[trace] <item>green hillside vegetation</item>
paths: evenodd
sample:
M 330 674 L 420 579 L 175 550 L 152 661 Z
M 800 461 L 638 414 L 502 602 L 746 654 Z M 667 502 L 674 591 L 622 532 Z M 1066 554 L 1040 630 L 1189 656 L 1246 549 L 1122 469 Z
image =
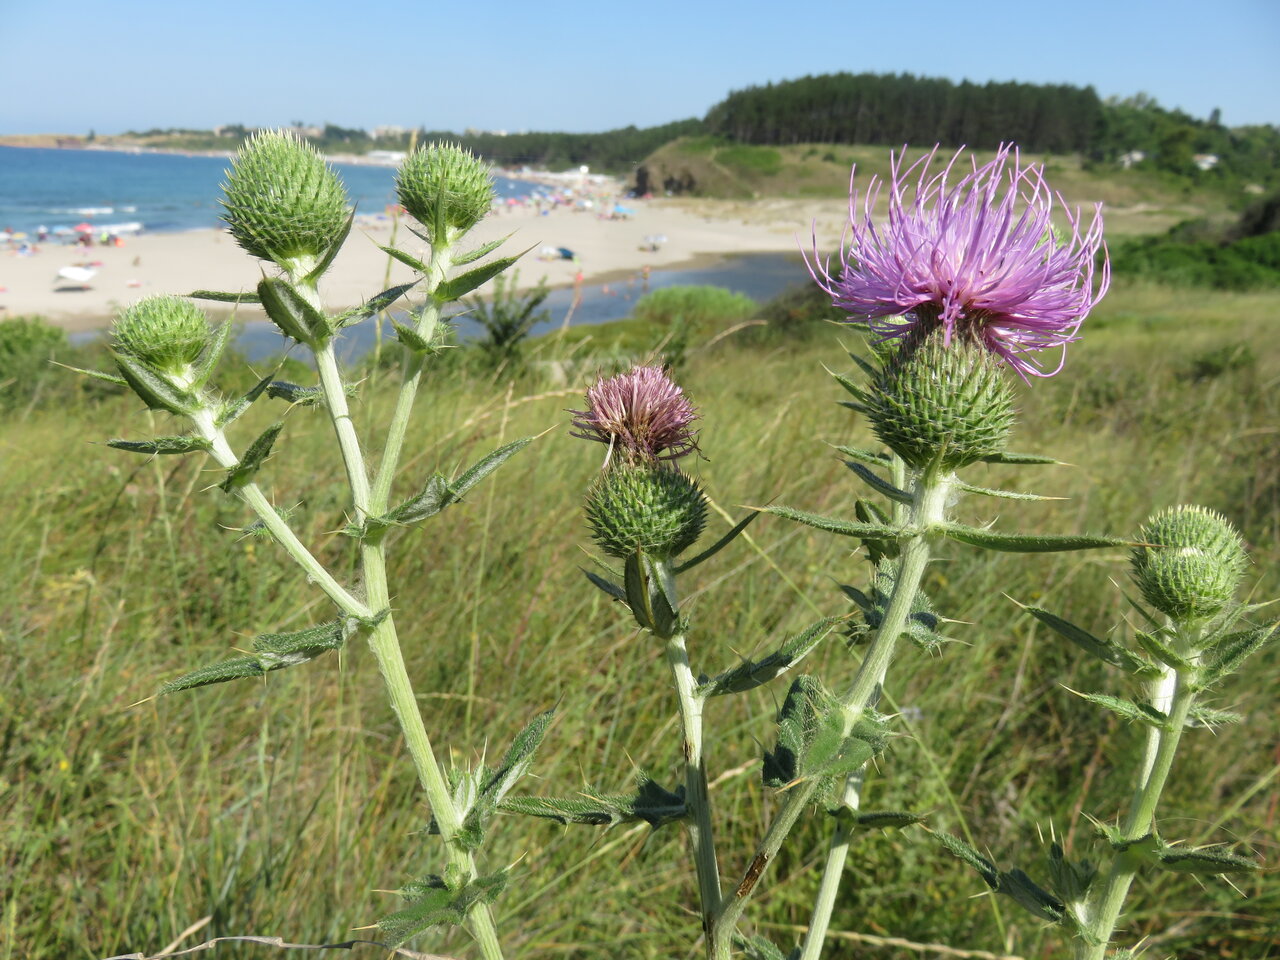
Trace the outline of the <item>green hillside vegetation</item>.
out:
M 303 576 L 281 568 L 272 545 L 243 534 L 246 518 L 197 457 L 142 459 L 103 447 L 100 438 L 148 436 L 165 424 L 112 386 L 13 359 L 28 352 L 93 367 L 102 361 L 23 324 L 3 360 L 0 495 L 14 519 L 0 536 L 0 781 L 8 903 L 0 920 L 0 959 L 47 960 L 158 950 L 200 918 L 210 920 L 185 946 L 216 935 L 270 934 L 305 943 L 344 941 L 394 904 L 384 891 L 428 869 L 422 805 L 368 650 L 358 648 L 265 678 L 141 703 L 167 678 L 244 646 L 246 632 L 307 624 L 321 614 Z M 584 583 L 582 493 L 599 467 L 599 448 L 567 437 L 567 414 L 591 377 L 661 345 L 677 312 L 715 303 L 683 292 L 611 343 L 611 327 L 534 340 L 518 379 L 501 381 L 458 349 L 433 381 L 430 413 L 411 428 L 412 474 L 468 463 L 503 440 L 556 428 L 481 490 L 393 552 L 409 665 L 440 740 L 479 748 L 489 730 L 509 732 L 552 704 L 560 714 L 537 759 L 533 792 L 589 783 L 621 791 L 640 768 L 667 784 L 679 777 L 669 735 L 674 707 L 658 650 L 639 642 L 604 596 Z M 1130 532 L 1155 507 L 1192 500 L 1224 511 L 1249 541 L 1258 598 L 1280 594 L 1280 343 L 1272 334 L 1278 294 L 1183 292 L 1123 278 L 1089 320 L 1061 375 L 1020 390 L 1015 449 L 1049 453 L 1075 466 L 1006 469 L 990 482 L 1070 498 L 1030 507 L 964 500 L 964 519 L 1013 529 Z M 991 839 L 1002 862 L 1022 856 L 1049 826 L 1080 856 L 1093 840 L 1084 812 L 1108 819 L 1129 799 L 1104 758 L 1140 756 L 1142 734 L 1066 691 L 1106 689 L 1101 666 L 1054 639 L 1004 597 L 1044 604 L 1099 633 L 1131 613 L 1109 581 L 1126 582 L 1125 551 L 1029 557 L 956 550 L 927 582 L 937 608 L 962 618 L 940 660 L 917 654 L 887 704 L 905 726 L 871 784 L 869 807 L 928 811 L 930 828 Z M 699 476 L 719 507 L 707 536 L 722 534 L 746 503 L 784 502 L 839 515 L 856 489 L 827 443 L 870 443 L 865 422 L 836 404 L 846 396 L 821 368 L 854 373 L 842 346 L 858 347 L 857 332 L 820 322 L 831 311 L 809 287 L 759 311 L 770 325 L 718 336 L 741 322 L 731 304 L 701 314 L 680 377 L 703 414 Z M 692 883 L 679 830 L 564 828 L 503 819 L 492 860 L 517 864 L 513 891 L 498 905 L 513 955 L 532 960 L 656 960 L 688 955 Z M 835 929 L 1033 958 L 1052 955 L 1056 933 L 977 894 L 981 884 L 915 828 L 858 839 L 859 883 L 850 884 L 834 919 Z M 700 571 L 695 660 L 713 669 L 823 614 L 848 610 L 832 579 L 860 583 L 865 567 L 846 541 L 767 518 Z M 1235 836 L 1274 866 L 1280 853 L 1273 815 L 1276 649 L 1221 694 L 1246 723 L 1222 734 L 1190 737 L 1178 759 L 1164 809 L 1193 841 Z M 1125 913 L 1129 933 L 1185 960 L 1273 956 L 1280 892 L 1271 869 L 1229 885 L 1165 873 L 1138 886 Z M 742 852 L 766 814 L 758 767 L 781 693 L 765 686 L 716 710 L 712 750 L 724 848 Z M 268 470 L 274 494 L 327 559 L 345 548 L 341 466 L 326 454 L 330 431 L 298 409 Z M 776 942 L 789 942 L 810 910 L 811 878 L 828 838 L 816 820 L 792 836 L 752 917 Z M 379 420 L 394 397 L 394 373 L 374 369 L 361 384 L 356 416 Z M 845 647 L 830 642 L 814 668 L 835 677 L 852 668 Z M 465 956 L 471 947 L 461 935 L 418 948 Z M 899 956 L 852 937 L 838 955 Z M 248 432 L 280 416 L 280 409 L 253 409 Z M 247 369 L 223 382 L 230 391 L 254 382 Z

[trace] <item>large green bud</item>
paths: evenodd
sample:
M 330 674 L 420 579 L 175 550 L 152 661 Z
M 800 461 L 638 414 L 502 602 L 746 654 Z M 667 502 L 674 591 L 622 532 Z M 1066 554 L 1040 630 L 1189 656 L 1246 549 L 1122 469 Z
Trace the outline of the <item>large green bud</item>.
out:
M 586 515 L 594 540 L 607 554 L 620 558 L 632 557 L 638 549 L 655 558 L 668 559 L 676 556 L 696 542 L 704 527 L 706 516 L 706 498 L 695 482 L 677 468 L 667 465 L 636 466 L 617 464 L 601 475 L 587 494 Z
M 254 134 L 237 153 L 223 188 L 224 219 L 238 244 L 253 256 L 274 262 L 289 272 L 307 272 L 345 237 L 349 221 L 348 198 L 342 182 L 314 148 L 282 130 Z
M 1003 451 L 1014 420 L 1012 391 L 1004 375 L 1000 358 L 961 337 L 946 345 L 940 333 L 935 333 L 920 344 L 905 344 L 884 360 L 881 373 L 862 397 L 875 434 L 910 466 L 920 469 L 933 464 L 944 470 L 953 470 Z
M 412 153 L 399 168 L 396 179 L 397 194 L 402 206 L 426 228 L 427 236 L 431 243 L 449 242 L 467 232 L 489 213 L 494 196 L 493 182 L 488 165 L 456 145 L 433 143 Z
M 1217 512 L 1201 507 L 1184 505 L 1165 510 L 1150 518 L 1137 535 L 1143 545 L 1134 550 L 1131 559 L 1133 577 L 1146 600 L 1159 611 L 1178 621 L 1202 619 L 1214 615 L 1232 600 L 1242 579 L 1247 559 L 1240 536 L 1228 521 Z
M 116 352 L 135 359 L 177 385 L 190 384 L 194 365 L 212 341 L 213 333 L 207 316 L 187 299 L 171 296 L 153 296 L 140 301 L 120 314 L 115 321 L 112 331 L 112 347 Z

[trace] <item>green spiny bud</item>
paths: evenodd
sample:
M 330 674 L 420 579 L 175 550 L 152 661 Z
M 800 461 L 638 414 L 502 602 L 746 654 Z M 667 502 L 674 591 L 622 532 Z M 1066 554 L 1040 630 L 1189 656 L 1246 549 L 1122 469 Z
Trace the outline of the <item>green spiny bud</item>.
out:
M 488 165 L 456 145 L 434 143 L 412 153 L 403 163 L 397 173 L 396 184 L 399 200 L 406 210 L 425 227 L 431 243 L 448 242 L 471 229 L 490 211 L 494 195 L 493 184 Z
M 153 296 L 138 302 L 117 317 L 112 332 L 112 345 L 116 352 L 130 356 L 177 383 L 189 382 L 192 368 L 212 339 L 212 330 L 207 316 L 187 299 L 170 296 Z
M 251 255 L 274 262 L 289 271 L 309 270 L 326 252 L 343 240 L 349 216 L 348 198 L 342 182 L 314 148 L 283 131 L 260 132 L 249 139 L 237 153 L 224 185 L 224 219 L 237 243 Z
M 670 466 L 633 466 L 620 464 L 603 473 L 588 493 L 586 508 L 587 519 L 595 541 L 607 554 L 620 558 L 631 556 L 639 549 L 649 555 L 660 558 L 672 558 L 696 542 L 702 531 L 706 517 L 706 498 L 696 483 L 678 469 Z
M 1157 513 L 1139 530 L 1138 539 L 1145 545 L 1135 549 L 1131 557 L 1133 576 L 1144 597 L 1152 606 L 1175 620 L 1194 620 L 1214 615 L 1231 601 L 1242 579 L 1247 559 L 1240 536 L 1227 520 L 1216 512 L 1199 506 L 1179 506 Z
M 934 463 L 948 471 L 1003 451 L 1014 420 L 1012 391 L 1003 375 L 1000 357 L 959 337 L 946 346 L 940 333 L 917 345 L 903 345 L 884 361 L 881 374 L 866 392 L 866 410 L 875 434 L 910 465 L 919 469 Z

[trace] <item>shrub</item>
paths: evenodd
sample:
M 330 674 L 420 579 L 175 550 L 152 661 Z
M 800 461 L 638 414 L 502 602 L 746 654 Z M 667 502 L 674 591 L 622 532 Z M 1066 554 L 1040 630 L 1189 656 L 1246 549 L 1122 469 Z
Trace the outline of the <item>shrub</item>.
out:
M 49 324 L 37 317 L 17 317 L 0 322 L 0 405 L 20 394 L 25 396 L 48 374 L 49 360 L 70 346 L 65 331 Z

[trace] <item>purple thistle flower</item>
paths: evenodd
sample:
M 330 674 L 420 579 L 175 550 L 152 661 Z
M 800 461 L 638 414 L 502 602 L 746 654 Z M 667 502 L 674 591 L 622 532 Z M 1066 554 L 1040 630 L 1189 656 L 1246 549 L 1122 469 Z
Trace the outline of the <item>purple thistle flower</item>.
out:
M 679 387 L 658 366 L 637 366 L 628 372 L 597 381 L 586 393 L 587 411 L 568 411 L 574 415 L 572 436 L 609 444 L 610 456 L 618 449 L 628 462 L 674 460 L 697 450 L 696 436 L 691 425 L 698 415 Z
M 939 327 L 948 346 L 953 336 L 966 336 L 1002 357 L 1024 378 L 1057 374 L 1083 320 L 1109 287 L 1110 267 L 1103 243 L 1100 203 L 1085 233 L 1079 209 L 1073 213 L 1045 183 L 1041 165 L 1021 166 L 1017 150 L 1003 144 L 992 161 L 955 180 L 953 171 L 964 150 L 957 152 L 940 173 L 929 175 L 938 147 L 903 170 L 904 155 L 892 155 L 887 222 L 878 226 L 871 219 L 883 183 L 873 176 L 861 204 L 851 176 L 850 224 L 838 279 L 816 253 L 810 272 L 835 305 L 846 311 L 850 320 L 863 322 L 883 340 L 904 339 L 915 342 Z M 1070 232 L 1064 243 L 1057 240 L 1051 220 L 1054 196 L 1061 203 Z M 1052 347 L 1063 348 L 1062 360 L 1050 371 L 1028 354 Z M 1095 254 L 1104 249 L 1100 284 L 1094 292 Z

